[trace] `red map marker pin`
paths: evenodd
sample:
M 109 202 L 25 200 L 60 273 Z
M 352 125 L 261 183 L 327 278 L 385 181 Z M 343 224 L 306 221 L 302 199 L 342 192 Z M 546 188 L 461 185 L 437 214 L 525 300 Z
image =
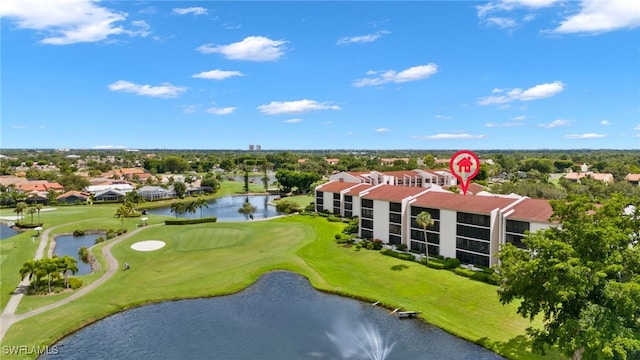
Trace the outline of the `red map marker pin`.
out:
M 464 195 L 466 195 L 470 180 L 477 175 L 480 169 L 480 162 L 478 156 L 470 150 L 462 150 L 455 153 L 450 160 L 450 171 L 458 180 L 460 184 Z

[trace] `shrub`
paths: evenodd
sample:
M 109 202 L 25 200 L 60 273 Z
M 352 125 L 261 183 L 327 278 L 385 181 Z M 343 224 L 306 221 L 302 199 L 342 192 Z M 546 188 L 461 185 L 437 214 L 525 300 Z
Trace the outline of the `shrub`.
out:
M 471 278 L 476 273 L 475 271 L 464 268 L 459 268 L 461 267 L 454 269 L 454 272 L 459 275 Z
M 460 265 L 460 260 L 456 258 L 447 258 L 443 260 L 443 262 L 444 268 L 449 269 L 454 269 L 459 267 Z
M 366 249 L 371 250 L 380 250 L 383 248 L 382 243 L 371 241 L 367 241 L 365 245 Z
M 296 203 L 290 200 L 279 200 L 276 204 L 276 210 L 280 212 L 283 212 L 289 214 L 301 211 L 300 206 Z
M 69 287 L 72 289 L 76 289 L 80 288 L 83 284 L 83 281 L 77 278 L 71 277 L 68 279 L 69 285 Z
M 74 230 L 73 232 L 73 236 L 76 237 L 85 235 L 85 231 L 83 230 Z
M 427 267 L 435 269 L 445 269 L 445 265 L 442 263 L 434 261 L 429 261 L 426 265 Z
M 312 202 L 308 204 L 304 209 L 304 210 L 308 212 L 312 212 L 315 211 L 315 202 Z
M 350 222 L 348 224 L 343 230 L 343 233 L 348 234 L 357 234 L 359 231 L 359 219 L 356 217 L 348 221 Z
M 327 219 L 329 222 L 340 222 L 341 220 L 340 218 L 333 215 L 330 216 L 328 216 Z
M 107 240 L 111 239 L 117 236 L 117 234 L 115 230 L 111 229 L 109 229 L 106 234 L 106 236 Z
M 207 217 L 207 218 L 185 219 L 165 220 L 165 225 L 183 225 L 196 224 L 205 223 L 216 222 L 218 218 L 214 217 Z
M 95 239 L 94 244 L 98 244 L 103 242 L 106 240 L 102 237 L 99 237 Z
M 403 253 L 399 253 L 398 257 L 399 259 L 411 261 L 415 261 L 415 256 L 413 254 Z
M 400 244 L 396 246 L 396 249 L 400 251 L 406 251 L 407 249 L 407 245 L 405 244 Z

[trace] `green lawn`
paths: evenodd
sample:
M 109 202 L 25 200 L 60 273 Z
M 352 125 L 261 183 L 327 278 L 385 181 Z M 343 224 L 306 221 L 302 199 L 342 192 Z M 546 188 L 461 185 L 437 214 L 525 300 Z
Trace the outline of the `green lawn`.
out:
M 284 200 L 291 201 L 297 204 L 302 208 L 306 207 L 310 203 L 315 201 L 315 200 L 314 196 L 308 195 L 295 195 L 297 196 L 282 197 L 281 200 Z
M 452 333 L 483 345 L 499 353 L 514 359 L 532 359 L 541 358 L 527 353 L 528 342 L 521 335 L 529 323 L 515 314 L 515 305 L 501 306 L 493 286 L 473 281 L 444 270 L 434 270 L 418 264 L 384 256 L 375 251 L 359 250 L 336 245 L 333 237 L 345 224 L 328 222 L 322 217 L 294 216 L 269 221 L 234 223 L 214 223 L 184 226 L 168 226 L 150 227 L 117 245 L 112 250 L 120 263 L 127 262 L 132 265 L 132 270 L 118 272 L 102 286 L 78 300 L 59 308 L 14 324 L 1 345 L 49 345 L 64 335 L 116 311 L 151 302 L 190 297 L 214 296 L 236 292 L 255 282 L 261 274 L 274 269 L 282 269 L 294 271 L 307 277 L 316 288 L 371 301 L 379 301 L 390 309 L 397 308 L 422 311 L 424 319 Z M 164 240 L 168 244 L 157 252 L 137 252 L 130 249 L 130 245 L 138 240 Z M 27 300 L 25 304 L 33 306 L 45 304 L 41 297 Z M 552 353 L 551 359 L 561 358 L 556 353 Z

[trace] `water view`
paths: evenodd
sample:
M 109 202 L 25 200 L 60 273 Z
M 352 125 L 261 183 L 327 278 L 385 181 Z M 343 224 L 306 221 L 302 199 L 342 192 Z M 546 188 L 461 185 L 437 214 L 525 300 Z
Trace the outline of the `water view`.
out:
M 16 230 L 10 227 L 5 224 L 0 223 L 0 240 L 2 240 L 13 236 L 18 234 L 19 232 Z
M 274 208 L 276 207 L 268 204 L 278 197 L 277 195 L 250 195 L 248 196 L 226 196 L 209 201 L 208 206 L 197 210 L 196 213 L 190 213 L 178 214 L 178 217 L 184 218 L 199 217 L 202 210 L 202 217 L 211 217 L 215 216 L 220 221 L 241 221 L 248 220 L 250 216 L 239 213 L 238 210 L 246 200 L 258 209 L 253 215 L 254 219 L 262 219 L 282 215 Z M 176 214 L 171 212 L 169 207 L 153 209 L 148 210 L 149 214 L 172 216 L 176 216 Z
M 235 295 L 213 298 L 173 301 L 145 306 L 116 314 L 93 324 L 57 342 L 58 354 L 44 355 L 39 359 L 257 359 L 265 360 L 302 359 L 367 359 L 371 360 L 416 359 L 455 359 L 493 360 L 501 357 L 477 345 L 462 340 L 435 327 L 416 320 L 401 320 L 390 314 L 388 310 L 366 303 L 320 292 L 312 288 L 305 278 L 289 272 L 272 272 L 262 277 L 255 285 Z
M 78 271 L 75 275 L 85 275 L 91 273 L 91 269 L 90 264 L 83 262 L 78 255 L 78 251 L 82 246 L 89 248 L 95 244 L 95 240 L 99 237 L 105 237 L 105 235 L 97 234 L 89 234 L 81 236 L 63 235 L 56 237 L 56 244 L 54 250 L 54 254 L 60 257 L 67 255 L 76 259 L 77 263 Z

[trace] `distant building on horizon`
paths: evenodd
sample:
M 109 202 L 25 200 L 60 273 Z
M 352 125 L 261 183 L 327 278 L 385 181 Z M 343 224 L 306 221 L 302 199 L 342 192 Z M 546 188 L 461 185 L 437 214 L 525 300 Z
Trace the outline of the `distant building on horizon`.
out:
M 251 144 L 249 146 L 249 151 L 261 151 L 261 145 L 257 145 Z

